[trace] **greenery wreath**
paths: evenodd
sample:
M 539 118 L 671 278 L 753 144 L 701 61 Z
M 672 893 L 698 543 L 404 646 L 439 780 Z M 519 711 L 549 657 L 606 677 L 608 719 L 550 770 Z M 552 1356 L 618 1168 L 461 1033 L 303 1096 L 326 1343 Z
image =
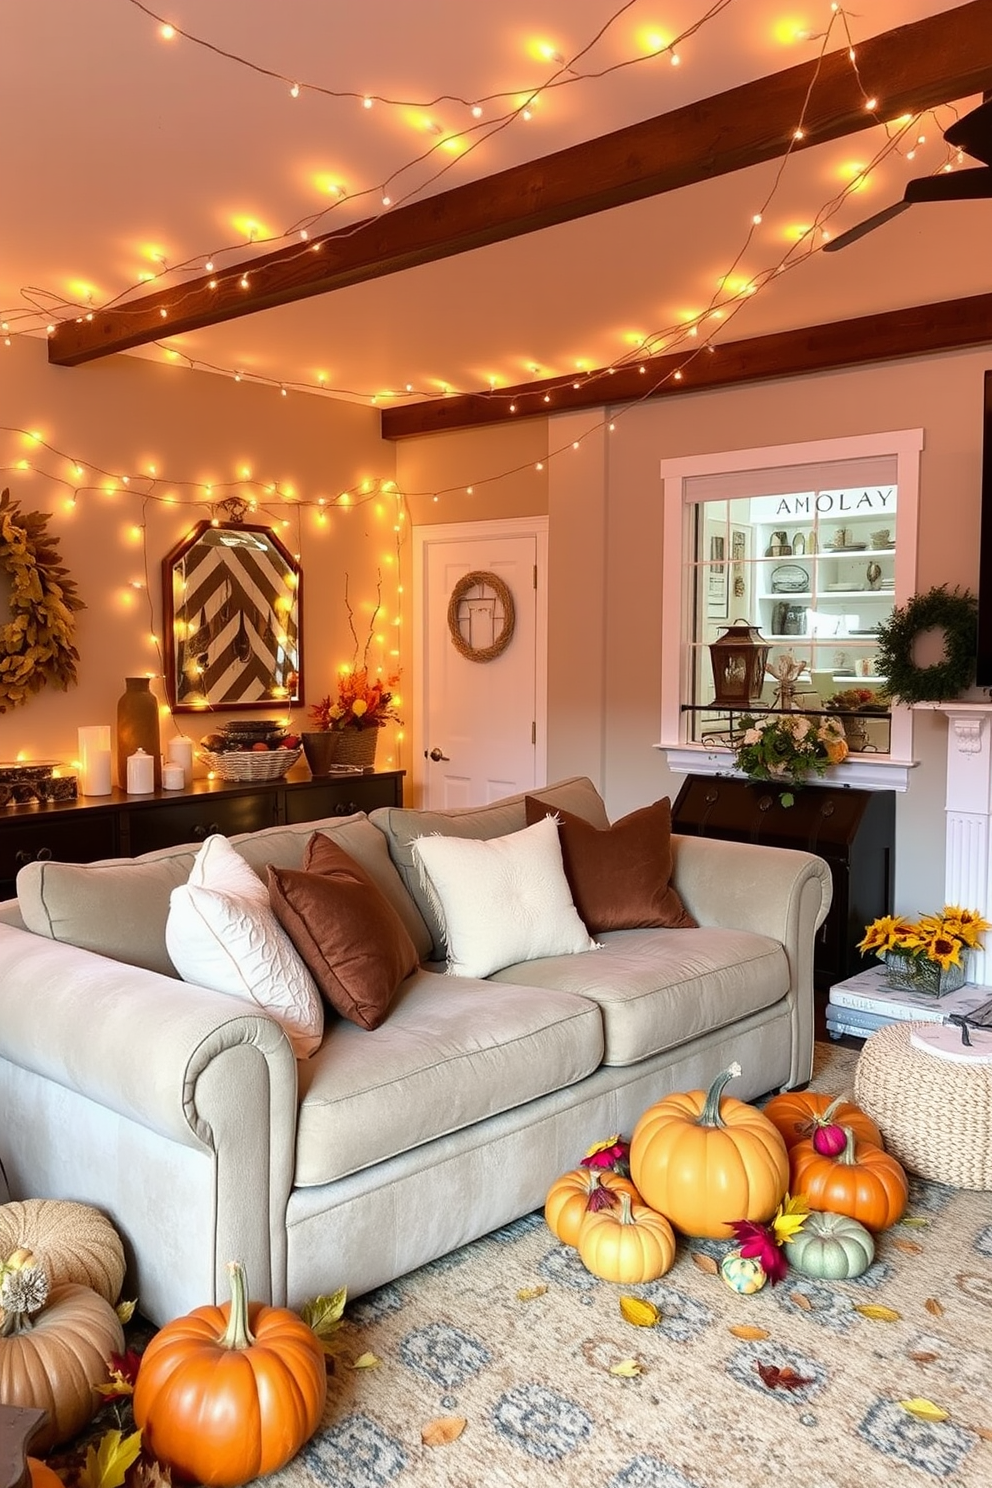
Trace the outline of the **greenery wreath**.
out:
M 73 612 L 85 607 L 68 572 L 60 563 L 57 541 L 46 532 L 47 513 L 21 513 L 6 488 L 0 495 L 0 576 L 6 575 L 10 585 L 10 621 L 0 626 L 0 714 L 25 701 L 48 682 L 55 682 L 64 689 L 76 681 L 77 651 L 72 643 L 75 625 Z
M 977 645 L 977 597 L 971 592 L 939 586 L 911 598 L 905 606 L 895 606 L 889 620 L 876 627 L 878 642 L 876 664 L 878 672 L 886 678 L 886 692 L 903 703 L 937 702 L 957 697 L 974 679 Z M 944 651 L 941 662 L 921 668 L 913 661 L 913 645 L 918 635 L 932 629 L 944 631 Z

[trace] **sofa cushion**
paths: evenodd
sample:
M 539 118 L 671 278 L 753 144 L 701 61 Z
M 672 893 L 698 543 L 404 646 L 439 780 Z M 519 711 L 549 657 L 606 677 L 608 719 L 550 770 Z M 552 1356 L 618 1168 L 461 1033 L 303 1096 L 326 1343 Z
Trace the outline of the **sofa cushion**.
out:
M 346 1022 L 338 1023 L 313 1059 L 299 1066 L 300 1105 L 297 1138 L 295 1184 L 305 1186 L 321 1185 L 579 1081 L 599 1067 L 603 1052 L 602 1019 L 594 1004 L 563 992 L 442 977 L 421 969 L 403 983 L 388 1019 L 372 1033 Z
M 577 910 L 591 933 L 634 928 L 689 928 L 695 926 L 672 883 L 671 800 L 667 797 L 634 811 L 607 828 L 599 828 L 560 808 L 556 812 L 565 872 Z M 546 802 L 528 795 L 525 803 L 528 822 L 537 822 L 549 813 Z
M 313 835 L 305 856 L 304 871 L 268 866 L 268 894 L 273 910 L 317 982 L 323 996 L 339 1015 L 371 1031 L 383 1022 L 401 982 L 418 967 L 417 949 L 397 913 L 361 866 L 325 834 Z
M 167 948 L 165 935 L 171 890 L 187 881 L 199 845 L 185 844 L 130 858 L 100 860 L 85 864 L 70 864 L 53 861 L 33 862 L 20 869 L 16 882 L 18 902 L 25 926 L 34 933 L 99 953 L 125 963 L 176 976 Z M 228 838 L 263 881 L 268 862 L 299 868 L 308 840 L 319 827 L 361 863 L 403 919 L 422 955 L 431 949 L 431 936 L 393 865 L 382 836 L 362 813 L 352 816 L 269 828 Z
M 412 843 L 418 837 L 432 834 L 478 840 L 488 840 L 521 830 L 527 826 L 525 803 L 527 793 L 554 807 L 566 810 L 598 826 L 609 827 L 609 820 L 601 797 L 588 777 L 573 777 L 553 785 L 503 798 L 486 806 L 443 810 L 420 810 L 397 808 L 379 808 L 370 813 L 369 820 L 385 836 L 390 856 L 427 927 L 431 942 L 417 946 L 422 958 L 441 960 L 445 954 L 443 935 L 437 914 L 421 881 L 413 858 Z
M 282 1026 L 298 1059 L 309 1057 L 319 1045 L 323 1031 L 323 1006 L 315 981 L 271 909 L 266 887 L 229 841 L 219 834 L 207 838 L 194 859 L 188 882 L 172 890 L 165 939 L 170 958 L 183 980 L 252 1002 L 266 1011 Z
M 501 969 L 491 980 L 566 991 L 598 1003 L 603 1016 L 605 1045 L 604 1064 L 630 1065 L 684 1043 L 704 1033 L 730 1025 L 781 1000 L 790 987 L 788 959 L 781 943 L 755 933 L 721 928 L 682 929 L 648 929 L 613 932 L 602 935 L 602 948 L 593 953 L 529 961 Z
M 165 933 L 171 890 L 187 881 L 196 851 L 192 846 L 182 846 L 154 853 L 146 858 L 101 860 L 81 865 L 50 861 L 29 863 L 17 874 L 17 895 L 26 927 L 34 933 L 101 954 L 121 962 L 173 976 L 177 975 L 167 951 Z
M 564 871 L 557 827 L 551 816 L 543 820 L 503 837 L 482 841 L 440 836 L 419 837 L 413 844 L 414 858 L 423 871 L 432 901 L 437 905 L 444 936 L 448 973 L 482 978 L 514 961 L 581 952 L 595 947 L 576 910 Z

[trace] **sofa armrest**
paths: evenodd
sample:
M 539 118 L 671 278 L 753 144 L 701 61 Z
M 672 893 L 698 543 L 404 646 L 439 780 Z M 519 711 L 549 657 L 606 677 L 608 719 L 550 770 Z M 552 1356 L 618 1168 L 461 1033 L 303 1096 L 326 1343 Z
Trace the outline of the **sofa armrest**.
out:
M 688 835 L 672 834 L 673 881 L 686 907 L 700 925 L 736 928 L 767 936 L 782 943 L 788 959 L 794 1035 L 790 1087 L 807 1083 L 811 1076 L 814 1035 L 813 1004 L 813 959 L 816 933 L 828 913 L 834 888 L 829 866 L 823 859 L 806 851 Z
M 814 932 L 825 919 L 832 899 L 832 876 L 825 860 L 806 851 L 688 835 L 672 834 L 674 866 L 673 881 L 688 910 L 701 925 L 726 926 L 769 936 L 789 946 L 799 928 L 796 916 L 802 897 L 809 896 L 808 910 L 815 916 Z
M 224 1296 L 224 1263 L 240 1257 L 250 1266 L 256 1296 L 263 1297 L 269 1277 L 284 1274 L 285 1209 L 293 1179 L 297 1113 L 296 1061 L 284 1033 L 272 1019 L 231 997 L 0 924 L 0 1059 L 32 1076 L 37 1105 L 33 1119 L 58 1121 L 58 1086 L 175 1144 L 175 1162 L 211 1163 L 215 1196 L 218 1294 Z M 109 1171 L 117 1163 L 116 1151 L 94 1152 L 91 1145 L 79 1160 L 97 1183 L 101 1163 Z M 76 1139 L 73 1130 L 59 1130 L 58 1142 L 67 1153 Z M 52 1133 L 38 1132 L 37 1141 L 51 1140 Z M 184 1160 L 180 1149 L 194 1149 Z

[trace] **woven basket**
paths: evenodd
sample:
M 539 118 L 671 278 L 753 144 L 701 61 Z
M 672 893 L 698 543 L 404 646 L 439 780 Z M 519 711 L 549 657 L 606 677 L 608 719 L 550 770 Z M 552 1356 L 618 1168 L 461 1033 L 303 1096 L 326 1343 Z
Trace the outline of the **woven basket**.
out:
M 372 768 L 374 765 L 379 732 L 379 728 L 368 728 L 361 730 L 351 729 L 335 731 L 336 748 L 334 752 L 334 763 Z
M 911 1022 L 899 1022 L 877 1029 L 867 1040 L 859 1057 L 855 1074 L 855 1100 L 878 1124 L 888 1150 L 912 1173 L 939 1183 L 965 1189 L 992 1190 L 992 1066 L 951 1062 L 916 1048 L 910 1042 Z
M 281 778 L 299 760 L 302 751 L 298 747 L 261 751 L 244 750 L 219 753 L 201 751 L 201 757 L 213 775 L 226 781 L 259 782 Z

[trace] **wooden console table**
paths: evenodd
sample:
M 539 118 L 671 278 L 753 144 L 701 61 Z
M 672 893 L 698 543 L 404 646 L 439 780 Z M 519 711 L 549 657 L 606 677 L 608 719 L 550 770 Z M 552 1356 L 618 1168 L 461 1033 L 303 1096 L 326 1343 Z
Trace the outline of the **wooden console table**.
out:
M 688 775 L 672 807 L 673 832 L 806 850 L 825 859 L 831 871 L 834 892 L 829 912 L 817 935 L 814 957 L 814 986 L 821 991 L 865 968 L 865 962 L 857 947 L 870 921 L 892 912 L 895 826 L 895 792 L 830 786 L 810 785 L 797 792 L 793 806 L 783 808 L 774 789 L 732 777 Z
M 401 804 L 404 771 L 394 770 L 351 775 L 313 777 L 300 765 L 279 780 L 255 783 L 197 779 L 184 791 L 163 791 L 137 797 L 116 789 L 107 797 L 81 797 L 73 802 L 14 805 L 0 809 L 0 900 L 14 896 L 17 869 L 31 861 L 51 859 L 81 863 L 109 857 L 128 857 L 179 844 L 201 841 L 214 832 L 231 835 L 276 825 L 297 823 Z

